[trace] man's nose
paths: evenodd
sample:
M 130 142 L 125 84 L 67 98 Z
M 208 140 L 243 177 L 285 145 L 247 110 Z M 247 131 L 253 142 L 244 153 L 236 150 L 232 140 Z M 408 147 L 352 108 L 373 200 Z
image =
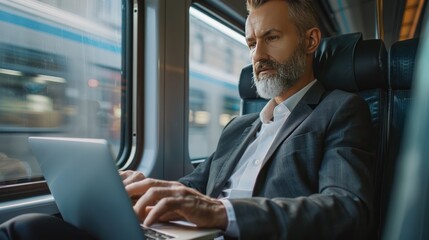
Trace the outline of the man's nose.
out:
M 258 43 L 253 50 L 252 52 L 251 50 L 251 58 L 253 63 L 259 62 L 259 61 L 263 59 L 267 59 L 268 58 L 267 47 L 266 45 L 262 43 Z

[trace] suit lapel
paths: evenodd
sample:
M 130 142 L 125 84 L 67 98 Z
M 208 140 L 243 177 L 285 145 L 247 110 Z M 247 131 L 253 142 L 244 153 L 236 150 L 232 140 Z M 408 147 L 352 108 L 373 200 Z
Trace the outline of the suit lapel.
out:
M 264 165 L 283 141 L 308 117 L 311 113 L 316 105 L 318 105 L 320 101 L 325 90 L 318 80 L 307 92 L 299 102 L 293 110 L 288 118 L 281 128 L 279 132 L 268 151 L 264 159 Z
M 213 184 L 209 184 L 207 187 L 207 194 L 214 197 L 218 196 L 223 188 L 230 177 L 234 169 L 244 152 L 248 146 L 255 138 L 257 132 L 261 125 L 261 120 L 260 122 L 259 116 L 252 124 L 252 125 L 246 128 L 238 140 L 239 143 L 237 147 L 231 151 L 230 157 L 225 161 L 223 162 L 221 166 L 218 166 L 218 170 L 214 170 L 217 174 L 216 179 Z

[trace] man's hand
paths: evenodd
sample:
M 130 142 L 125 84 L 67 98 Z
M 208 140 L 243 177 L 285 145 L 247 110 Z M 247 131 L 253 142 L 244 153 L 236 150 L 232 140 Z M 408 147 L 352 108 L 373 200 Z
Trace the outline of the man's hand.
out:
M 134 179 L 142 179 L 137 181 L 127 181 L 126 190 L 131 197 L 140 196 L 134 205 L 134 209 L 140 219 L 144 221 L 144 225 L 149 226 L 159 221 L 169 221 L 173 220 L 184 219 L 195 224 L 199 227 L 211 227 L 215 228 L 226 229 L 227 225 L 227 217 L 225 207 L 219 200 L 208 197 L 191 188 L 185 187 L 181 183 L 173 181 L 166 181 L 141 177 L 143 176 L 134 176 L 134 174 L 129 174 L 129 177 Z

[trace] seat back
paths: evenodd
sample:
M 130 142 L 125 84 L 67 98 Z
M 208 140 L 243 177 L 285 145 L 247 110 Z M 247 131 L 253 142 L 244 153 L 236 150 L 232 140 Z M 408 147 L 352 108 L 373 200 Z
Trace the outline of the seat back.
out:
M 411 89 L 418 44 L 418 39 L 412 39 L 394 43 L 391 47 L 389 51 L 389 114 L 387 158 L 383 166 L 383 180 L 381 188 L 381 226 L 384 226 L 389 203 L 392 186 L 395 175 L 399 152 L 402 147 L 402 139 L 406 118 L 412 100 L 411 95 Z

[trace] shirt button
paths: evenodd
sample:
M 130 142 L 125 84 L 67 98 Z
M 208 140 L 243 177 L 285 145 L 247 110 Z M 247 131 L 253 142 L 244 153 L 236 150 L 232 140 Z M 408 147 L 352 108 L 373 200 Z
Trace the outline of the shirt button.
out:
M 254 165 L 259 165 L 261 161 L 258 159 L 257 158 L 254 162 Z

